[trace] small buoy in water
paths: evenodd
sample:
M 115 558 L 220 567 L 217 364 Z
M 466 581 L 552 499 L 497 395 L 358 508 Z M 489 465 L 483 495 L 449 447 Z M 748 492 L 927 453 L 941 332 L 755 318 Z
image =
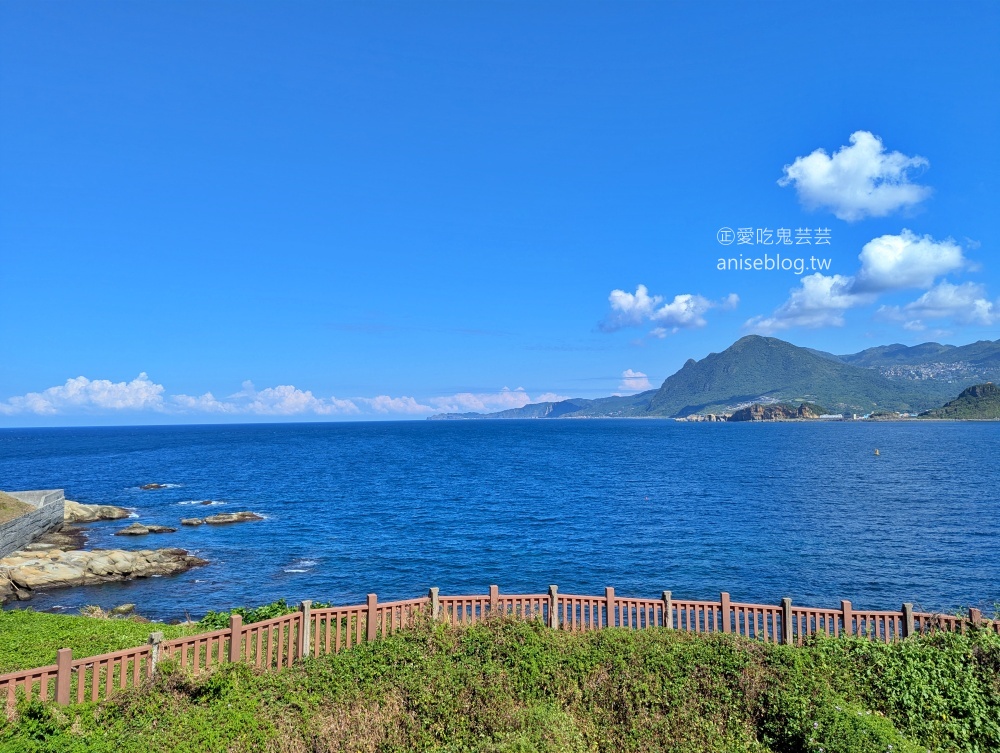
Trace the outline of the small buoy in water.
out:
M 876 456 L 880 456 L 880 453 L 878 448 L 876 448 L 874 452 L 875 457 Z

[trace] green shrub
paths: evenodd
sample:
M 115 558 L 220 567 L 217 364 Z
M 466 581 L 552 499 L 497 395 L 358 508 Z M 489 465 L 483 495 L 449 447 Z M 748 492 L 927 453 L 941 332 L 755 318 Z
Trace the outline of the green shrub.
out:
M 613 629 L 580 635 L 551 630 L 537 622 L 495 618 L 471 627 L 455 628 L 425 621 L 416 627 L 338 654 L 307 660 L 279 673 L 259 672 L 244 664 L 226 665 L 197 679 L 167 662 L 151 684 L 121 693 L 112 702 L 66 707 L 22 703 L 16 723 L 0 723 L 0 751 L 88 750 L 124 753 L 155 751 L 429 751 L 501 753 L 544 751 L 712 753 L 915 753 L 926 750 L 977 753 L 1000 750 L 1000 672 L 1000 639 L 985 633 L 931 636 L 888 645 L 849 638 L 820 638 L 801 648 L 766 644 L 728 635 L 695 635 L 660 629 L 637 631 Z

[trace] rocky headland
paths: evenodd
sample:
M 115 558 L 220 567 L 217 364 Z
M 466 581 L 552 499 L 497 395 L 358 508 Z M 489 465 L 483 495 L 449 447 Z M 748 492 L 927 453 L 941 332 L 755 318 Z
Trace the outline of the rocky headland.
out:
M 756 403 L 736 411 L 726 419 L 731 422 L 752 421 L 774 421 L 808 419 L 814 419 L 824 415 L 825 409 L 810 403 L 803 403 L 797 407 L 780 403 L 767 405 Z

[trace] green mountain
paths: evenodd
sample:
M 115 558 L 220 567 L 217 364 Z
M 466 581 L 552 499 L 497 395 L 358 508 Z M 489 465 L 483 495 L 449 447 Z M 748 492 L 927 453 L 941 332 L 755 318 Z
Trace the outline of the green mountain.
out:
M 1000 389 L 992 383 L 985 383 L 967 388 L 959 396 L 942 407 L 922 413 L 920 417 L 946 419 L 985 420 L 1000 420 Z
M 942 380 L 887 379 L 876 370 L 847 363 L 830 354 L 796 346 L 778 339 L 751 335 L 741 339 L 721 353 L 714 353 L 699 361 L 690 360 L 658 389 L 630 396 L 615 396 L 593 400 L 581 399 L 532 404 L 523 407 L 490 414 L 445 414 L 432 417 L 437 419 L 498 418 L 643 417 L 676 417 L 699 413 L 723 413 L 751 403 L 803 402 L 820 404 L 836 412 L 863 413 L 879 410 L 915 412 L 939 405 L 955 392 L 956 385 Z
M 751 335 L 741 339 L 721 353 L 714 353 L 699 361 L 690 360 L 676 373 L 667 379 L 650 401 L 648 415 L 682 416 L 700 412 L 717 412 L 743 403 L 762 402 L 816 402 L 838 412 L 867 413 L 876 408 L 888 408 L 905 411 L 923 409 L 936 403 L 935 396 L 909 382 L 894 382 L 872 370 L 834 360 L 823 354 L 774 338 Z

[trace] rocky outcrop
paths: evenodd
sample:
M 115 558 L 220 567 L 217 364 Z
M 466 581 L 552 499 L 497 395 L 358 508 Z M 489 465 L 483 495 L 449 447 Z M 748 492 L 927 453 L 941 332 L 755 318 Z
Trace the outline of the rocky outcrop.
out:
M 171 533 L 176 532 L 176 528 L 158 525 L 144 525 L 137 522 L 117 532 L 113 535 L 120 536 L 131 536 L 146 535 L 152 533 L 156 534 L 163 533 Z
M 0 560 L 0 602 L 29 599 L 34 591 L 41 589 L 97 584 L 160 575 L 176 574 L 208 563 L 183 549 L 169 548 L 165 549 L 132 551 L 122 550 L 95 550 L 91 551 L 51 549 L 47 551 L 22 551 Z
M 818 418 L 824 414 L 824 409 L 809 403 L 803 403 L 797 407 L 785 404 L 775 404 L 765 405 L 756 403 L 734 412 L 727 420 L 736 422 L 745 421 L 775 421 Z
M 165 484 L 157 483 L 149 483 L 140 486 L 140 489 L 145 490 L 153 490 L 167 488 Z
M 116 520 L 130 517 L 130 511 L 124 508 L 108 505 L 98 505 L 82 504 L 74 501 L 66 500 L 64 508 L 64 521 L 71 523 L 86 523 L 104 520 Z
M 229 513 L 222 513 L 205 517 L 204 519 L 198 518 L 186 518 L 181 521 L 182 525 L 195 526 L 203 524 L 225 524 L 250 521 L 263 520 L 263 517 L 255 513 L 247 511 L 240 511 Z

